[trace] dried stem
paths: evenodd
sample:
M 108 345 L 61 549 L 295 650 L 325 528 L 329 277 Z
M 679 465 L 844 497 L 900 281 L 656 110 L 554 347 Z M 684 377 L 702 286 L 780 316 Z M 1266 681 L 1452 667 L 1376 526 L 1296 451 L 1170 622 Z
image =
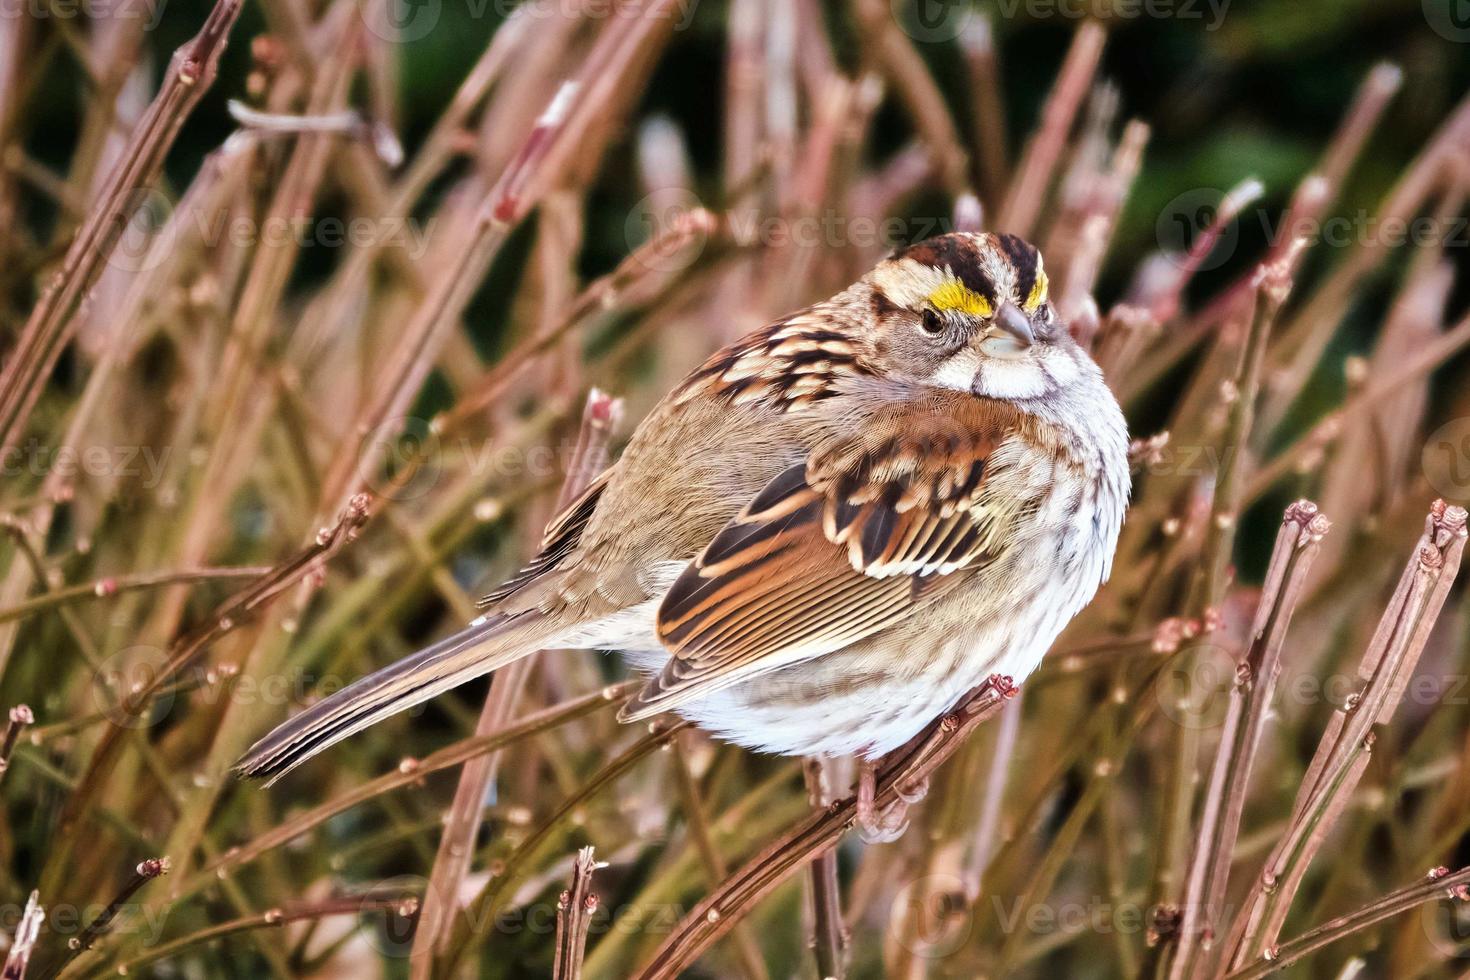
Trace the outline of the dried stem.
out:
M 1210 946 L 1224 905 L 1229 874 L 1252 769 L 1281 668 L 1281 649 L 1302 589 L 1329 523 L 1310 501 L 1299 501 L 1287 509 L 1266 575 L 1247 650 L 1237 672 L 1197 830 L 1197 835 L 1180 907 L 1182 916 L 1169 976 L 1176 978 L 1194 977 L 1198 956 Z
M 984 201 L 989 208 L 997 208 L 1010 178 L 1009 167 L 1009 139 L 1004 107 L 999 61 L 992 22 L 982 11 L 976 11 L 966 23 L 959 39 L 965 58 L 973 123 L 974 168 L 978 174 L 977 183 Z
M 29 706 L 21 704 L 11 708 L 8 715 L 8 720 L 3 737 L 0 741 L 0 779 L 2 779 L 8 770 L 12 754 L 19 738 L 26 726 L 34 723 L 34 716 Z
M 1362 416 L 1403 392 L 1405 386 L 1423 377 L 1470 345 L 1470 317 L 1466 317 L 1453 327 L 1406 358 L 1388 377 L 1378 380 L 1348 399 L 1344 405 L 1321 420 L 1306 433 L 1276 454 L 1269 463 L 1260 467 L 1247 485 L 1243 502 L 1249 503 L 1296 469 L 1320 454 L 1343 430 L 1347 424 L 1360 421 Z
M 32 891 L 11 941 L 8 953 L 0 972 L 0 980 L 24 980 L 29 966 L 29 962 L 45 920 L 44 908 L 39 904 L 39 892 Z
M 367 494 L 360 494 L 353 498 L 334 525 L 320 530 L 314 542 L 222 603 L 200 626 L 178 638 L 168 649 L 165 666 L 145 683 L 132 690 L 115 708 L 113 718 L 135 718 L 150 704 L 154 693 L 199 659 L 211 644 L 260 612 L 303 579 L 321 569 L 326 561 L 356 537 L 370 516 L 372 500 Z M 48 881 L 59 883 L 66 870 L 77 837 L 77 827 L 94 795 L 110 773 L 129 728 L 114 721 L 94 750 L 85 771 L 61 813 L 57 826 L 57 847 L 47 859 Z
M 455 930 L 438 965 L 445 975 L 450 975 L 470 942 L 482 940 L 485 932 L 492 927 L 509 884 L 516 880 L 525 862 L 549 839 L 551 835 L 574 810 L 628 772 L 638 763 L 667 744 L 690 726 L 690 722 L 682 720 L 671 722 L 656 718 L 650 725 L 650 733 L 610 761 L 570 796 L 520 844 L 507 860 L 500 874 L 491 878 L 471 903 L 465 917 L 455 923 Z
M 405 917 L 412 916 L 417 911 L 418 898 L 412 895 L 380 896 L 367 895 L 338 897 L 316 902 L 305 902 L 265 911 L 218 924 L 154 947 L 144 954 L 122 962 L 111 968 L 97 972 L 94 976 L 97 980 L 107 976 L 135 976 L 141 968 L 170 958 L 187 949 L 230 936 L 265 928 L 279 928 L 292 923 L 312 921 L 331 916 L 354 916 L 373 911 L 386 911 Z
M 825 979 L 841 980 L 846 974 L 847 938 L 845 933 L 836 849 L 828 849 L 814 858 L 810 867 L 811 899 L 813 930 L 813 945 L 818 975 Z M 819 814 L 829 808 L 833 801 L 827 787 L 823 761 L 819 759 L 804 760 L 804 774 L 810 803 Z
M 1104 29 L 1096 22 L 1087 20 L 1079 27 L 1043 110 L 1040 126 L 1016 167 L 1006 200 L 995 225 L 996 229 L 1025 237 L 1029 236 L 1043 207 L 1059 160 L 1078 112 L 1095 75 L 1106 38 Z
M 1466 539 L 1466 510 L 1437 502 L 1426 519 L 1424 531 L 1358 669 L 1363 688 L 1335 712 L 1298 792 L 1289 824 L 1249 892 L 1231 930 L 1226 962 L 1236 970 L 1274 947 L 1292 901 L 1313 858 L 1344 809 L 1367 764 L 1378 729 L 1390 721 L 1442 607 L 1459 566 Z
M 493 734 L 466 738 L 422 759 L 405 760 L 396 771 L 382 775 L 312 809 L 293 817 L 242 846 L 232 849 L 188 879 L 173 893 L 176 899 L 190 895 L 266 853 L 291 841 L 334 816 L 390 791 L 417 783 L 431 773 L 461 765 L 474 758 L 610 706 L 621 704 L 641 686 L 636 682 L 627 682 L 531 714 Z
M 676 253 L 696 239 L 713 234 L 718 220 L 708 211 L 697 208 L 680 215 L 667 227 L 628 256 L 611 272 L 588 285 L 555 323 L 523 341 L 495 364 L 476 385 L 434 423 L 436 431 L 451 432 L 469 419 L 480 415 L 503 395 L 514 379 L 594 314 L 611 309 L 659 266 L 658 257 Z
M 1458 903 L 1470 898 L 1470 867 L 1448 875 L 1442 867 L 1430 871 L 1426 880 L 1395 891 L 1355 911 L 1328 921 L 1287 943 L 1274 947 L 1256 963 L 1226 974 L 1226 980 L 1255 980 L 1272 975 L 1318 950 L 1410 909 L 1446 897 Z
M 135 590 L 148 589 L 174 584 L 242 578 L 258 578 L 271 570 L 266 566 L 244 566 L 232 568 L 208 568 L 138 573 L 101 578 L 92 582 L 56 589 L 4 609 L 0 609 L 0 624 L 22 619 L 40 612 L 88 599 L 105 598 Z
M 411 958 L 411 975 L 427 977 L 436 952 L 443 952 L 461 885 L 469 869 L 476 834 L 480 826 L 487 789 L 495 779 L 502 755 L 494 751 L 464 765 L 424 896 Z M 622 414 L 622 402 L 593 388 L 586 401 L 576 449 L 567 467 L 566 476 L 555 508 L 557 514 L 576 500 L 607 463 L 608 441 Z M 507 727 L 536 657 L 527 657 L 498 673 L 483 704 L 474 734 L 484 737 Z
M 677 977 L 748 912 L 749 908 L 811 860 L 835 846 L 856 821 L 856 796 L 848 796 L 820 813 L 816 813 L 759 852 L 692 910 L 635 975 L 640 980 Z M 998 709 L 1013 689 L 1008 679 L 996 678 L 973 691 L 950 713 L 932 725 L 907 746 L 886 757 L 877 775 L 876 806 L 883 807 L 898 802 L 901 788 L 923 781 L 961 746 L 971 733 Z
M 168 873 L 169 862 L 166 857 L 145 859 L 136 866 L 133 873 L 114 898 L 91 920 L 83 928 L 80 933 L 67 941 L 65 954 L 41 972 L 41 980 L 49 980 L 58 974 L 79 955 L 93 946 L 99 938 L 108 932 L 113 921 L 129 900 L 148 882 Z
M 152 185 L 184 121 L 213 82 L 230 31 L 243 5 L 241 0 L 218 0 L 198 33 L 174 52 L 156 97 L 132 134 L 130 142 L 97 198 L 97 202 L 70 245 L 62 267 L 32 311 L 19 340 L 0 374 L 0 449 L 10 451 L 21 442 L 31 410 L 74 328 L 76 315 L 86 295 L 97 280 L 148 188 Z
M 592 916 L 598 908 L 598 897 L 591 891 L 592 879 L 596 870 L 607 865 L 595 860 L 593 846 L 581 848 L 574 862 L 570 888 L 562 893 L 557 904 L 556 954 L 554 959 L 553 980 L 580 980 Z
M 1218 607 L 1224 595 L 1238 521 L 1239 493 L 1265 354 L 1272 325 L 1290 289 L 1288 258 L 1257 270 L 1257 293 L 1248 329 L 1234 373 L 1221 395 L 1229 407 L 1219 446 L 1219 459 L 1188 617 L 1203 623 L 1218 617 Z M 1185 877 L 1191 821 L 1199 778 L 1198 731 L 1186 726 L 1175 741 L 1160 852 L 1153 885 L 1157 903 L 1171 901 Z M 1205 642 L 1206 632 L 1201 630 L 1188 646 L 1196 652 Z
M 692 737 L 687 736 L 673 742 L 675 776 L 682 799 L 690 835 L 704 867 L 708 884 L 712 889 L 728 875 L 728 866 L 715 844 L 713 835 L 695 776 L 691 768 L 688 747 Z M 748 980 L 764 980 L 767 974 L 759 945 L 748 923 L 740 923 L 733 932 L 740 967 Z

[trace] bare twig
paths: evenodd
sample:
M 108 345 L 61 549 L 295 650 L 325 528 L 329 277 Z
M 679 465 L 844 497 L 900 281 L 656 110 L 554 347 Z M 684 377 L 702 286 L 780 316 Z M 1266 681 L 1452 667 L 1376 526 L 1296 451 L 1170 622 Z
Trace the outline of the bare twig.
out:
M 1426 880 L 1398 890 L 1352 912 L 1329 921 L 1280 946 L 1274 946 L 1255 963 L 1226 974 L 1227 980 L 1255 980 L 1272 975 L 1306 956 L 1331 944 L 1417 906 L 1446 897 L 1457 903 L 1470 899 L 1470 867 L 1449 875 L 1443 867 L 1431 870 Z
M 496 777 L 502 755 L 495 751 L 465 764 L 451 805 L 423 901 L 411 959 L 412 975 L 428 976 L 435 952 L 443 949 L 462 882 L 469 869 L 475 836 L 481 823 L 486 790 Z M 586 401 L 576 450 L 568 464 L 565 479 L 556 507 L 557 515 L 574 501 L 606 465 L 608 441 L 622 414 L 621 401 L 593 388 Z M 536 657 L 527 657 L 498 673 L 483 704 L 475 735 L 485 736 L 506 728 Z
M 91 949 L 98 939 L 109 931 L 111 924 L 134 894 L 148 882 L 169 872 L 169 863 L 167 857 L 147 859 L 139 863 L 132 874 L 113 899 L 90 921 L 85 925 L 79 934 L 67 940 L 65 954 L 41 972 L 41 977 L 45 980 L 55 976 L 84 951 Z
M 559 805 L 551 815 L 526 837 L 505 862 L 500 874 L 491 878 L 470 904 L 467 915 L 455 923 L 455 930 L 439 962 L 440 969 L 449 976 L 471 942 L 480 938 L 494 923 L 509 884 L 517 879 L 524 865 L 573 811 L 629 771 L 638 763 L 667 744 L 691 725 L 687 720 L 670 721 L 659 717 L 649 724 L 650 732 L 607 763 Z
M 45 919 L 44 909 L 39 903 L 39 892 L 32 891 L 11 941 L 8 953 L 0 972 L 0 980 L 24 980 L 28 969 L 30 959 Z
M 819 977 L 839 980 L 846 976 L 847 937 L 844 928 L 836 849 L 830 849 L 813 858 L 810 869 L 814 953 Z M 804 773 L 810 802 L 817 812 L 824 812 L 833 802 L 826 783 L 823 759 L 809 759 L 804 761 Z
M 98 973 L 96 977 L 136 975 L 140 968 L 172 957 L 181 951 L 229 936 L 265 928 L 279 928 L 292 923 L 310 921 L 332 916 L 360 915 L 372 911 L 385 911 L 405 917 L 415 915 L 419 899 L 412 895 L 378 896 L 377 895 L 337 897 L 317 902 L 305 902 L 269 910 L 219 924 L 153 947 L 143 954 Z
M 1289 825 L 1252 886 L 1231 929 L 1225 962 L 1238 969 L 1273 948 L 1305 872 L 1341 813 L 1365 769 L 1379 728 L 1391 721 L 1455 577 L 1466 542 L 1466 510 L 1437 501 L 1426 518 L 1425 529 L 1358 668 L 1362 689 L 1335 711 L 1297 795 Z
M 672 743 L 675 776 L 683 801 L 690 835 L 706 872 L 709 886 L 713 888 L 728 875 L 728 865 L 715 845 L 714 838 L 691 764 L 687 748 L 691 739 L 687 736 Z M 763 980 L 767 975 L 760 948 L 748 923 L 740 923 L 733 932 L 740 966 L 748 980 Z
M 595 860 L 593 847 L 589 846 L 581 848 L 574 862 L 570 888 L 561 894 L 557 907 L 556 951 L 552 980 L 580 980 L 592 915 L 596 912 L 599 903 L 597 895 L 591 891 L 592 878 L 596 870 L 607 865 Z
M 115 720 L 135 717 L 149 705 L 155 692 L 199 659 L 210 645 L 264 609 L 291 588 L 322 567 L 337 552 L 356 537 L 371 515 L 372 498 L 360 493 L 351 500 L 334 525 L 320 529 L 314 542 L 222 603 L 200 626 L 178 638 L 168 649 L 166 664 L 146 682 L 131 690 L 115 708 L 114 724 L 107 728 L 76 787 L 63 808 L 57 824 L 57 846 L 47 860 L 48 881 L 59 882 L 66 871 L 77 836 L 75 829 L 95 793 L 112 770 L 112 763 L 130 729 Z
M 68 250 L 61 269 L 34 308 L 16 346 L 0 375 L 0 446 L 8 451 L 21 441 L 31 409 L 74 328 L 76 314 L 86 294 L 99 277 L 140 202 L 139 195 L 152 185 L 183 123 L 214 80 L 227 37 L 242 7 L 242 0 L 218 0 L 198 33 L 175 51 L 157 95 L 136 128 L 129 145 Z
M 811 860 L 835 846 L 856 821 L 856 797 L 850 795 L 822 812 L 816 813 L 759 852 L 692 910 L 635 975 L 641 980 L 676 977 L 747 913 L 753 905 Z M 902 788 L 922 781 L 955 752 L 981 723 L 988 719 L 1014 689 L 1007 678 L 995 678 L 975 690 L 954 709 L 909 744 L 886 758 L 878 773 L 875 806 L 884 807 L 899 801 Z
M 1202 946 L 1209 947 L 1222 909 L 1251 772 L 1281 668 L 1281 650 L 1294 610 L 1328 524 L 1312 503 L 1301 500 L 1287 509 L 1267 572 L 1245 656 L 1239 665 L 1201 815 L 1181 906 L 1182 917 L 1169 976 L 1179 978 L 1192 977 Z
M 26 726 L 34 723 L 34 716 L 29 706 L 21 704 L 10 709 L 7 723 L 2 740 L 0 740 L 0 780 L 8 770 L 12 753 L 21 734 Z
M 357 786 L 348 792 L 293 817 L 243 845 L 232 849 L 188 879 L 174 894 L 175 899 L 189 896 L 264 854 L 287 843 L 336 815 L 387 792 L 417 783 L 430 773 L 462 765 L 469 760 L 601 709 L 621 703 L 641 686 L 636 682 L 627 682 L 531 714 L 493 734 L 466 738 L 422 759 L 405 759 L 398 769 Z
M 4 609 L 0 609 L 0 623 L 11 622 L 40 612 L 88 599 L 109 597 L 131 591 L 174 584 L 240 578 L 256 578 L 270 571 L 266 566 L 245 566 L 233 568 L 209 568 L 137 573 L 101 578 L 92 582 L 56 589 Z
M 1096 21 L 1086 20 L 1078 29 L 1043 110 L 1041 122 L 1015 169 L 1016 178 L 1011 181 L 1008 194 L 995 226 L 998 230 L 1028 237 L 1041 211 L 1068 136 L 1097 69 L 1106 38 L 1104 29 Z

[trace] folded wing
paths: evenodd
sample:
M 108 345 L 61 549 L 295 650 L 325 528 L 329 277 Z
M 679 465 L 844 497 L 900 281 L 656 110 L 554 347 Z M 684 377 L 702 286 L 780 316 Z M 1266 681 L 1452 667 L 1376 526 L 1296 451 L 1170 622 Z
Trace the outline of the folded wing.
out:
M 759 674 L 843 648 L 910 615 L 958 580 L 957 572 L 982 566 L 1002 549 L 1010 520 L 1031 502 L 1025 494 L 1007 492 L 1006 470 L 1027 452 L 1024 416 L 1004 404 L 966 397 L 964 401 L 895 405 L 856 436 L 816 448 L 804 463 L 782 472 L 721 530 L 666 594 L 658 615 L 658 635 L 673 656 L 664 670 L 623 710 L 624 721 L 647 717 Z

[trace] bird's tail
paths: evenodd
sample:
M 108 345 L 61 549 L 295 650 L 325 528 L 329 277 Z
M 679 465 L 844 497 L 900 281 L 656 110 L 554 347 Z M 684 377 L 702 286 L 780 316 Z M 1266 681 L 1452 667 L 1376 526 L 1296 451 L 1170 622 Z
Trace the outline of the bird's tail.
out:
M 534 611 L 479 620 L 460 632 L 350 684 L 278 726 L 252 746 L 233 768 L 244 777 L 274 780 L 337 742 L 452 688 L 518 660 L 540 648 L 542 617 Z

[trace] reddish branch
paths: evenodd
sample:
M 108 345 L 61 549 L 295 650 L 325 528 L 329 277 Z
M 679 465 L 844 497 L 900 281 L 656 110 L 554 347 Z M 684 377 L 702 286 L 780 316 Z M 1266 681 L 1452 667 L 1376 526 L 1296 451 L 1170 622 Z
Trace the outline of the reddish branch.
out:
M 62 266 L 31 313 L 17 345 L 0 374 L 0 448 L 11 449 L 21 442 L 30 412 L 45 381 L 74 330 L 76 314 L 101 273 L 145 193 L 155 181 L 163 161 L 184 122 L 214 80 L 228 34 L 240 12 L 243 0 L 218 0 L 198 33 L 175 51 L 158 92 L 98 195 L 97 205 L 90 212 L 69 247 Z
M 595 860 L 593 846 L 581 848 L 574 862 L 571 885 L 559 898 L 557 909 L 556 949 L 553 980 L 580 980 L 592 915 L 596 912 L 599 902 L 597 895 L 591 891 L 592 877 L 597 869 L 606 865 Z
M 762 899 L 808 863 L 835 847 L 856 821 L 856 797 L 849 796 L 812 815 L 758 853 L 717 888 L 686 916 L 635 976 L 640 980 L 671 980 L 688 968 Z M 901 788 L 922 783 L 1016 690 L 1008 678 L 996 677 L 975 689 L 953 710 L 904 747 L 889 755 L 878 769 L 875 802 L 879 809 L 899 802 Z

